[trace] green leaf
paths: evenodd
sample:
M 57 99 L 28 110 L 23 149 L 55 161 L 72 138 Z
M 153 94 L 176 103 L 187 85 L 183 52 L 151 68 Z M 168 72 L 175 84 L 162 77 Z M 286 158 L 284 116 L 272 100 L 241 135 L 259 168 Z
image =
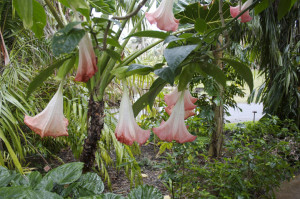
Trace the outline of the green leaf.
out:
M 52 199 L 63 199 L 62 197 L 55 193 L 53 193 L 43 190 L 36 191 L 31 189 L 31 187 L 18 186 L 15 186 L 11 187 L 6 187 L 0 188 L 0 198 L 5 198 L 32 199 L 39 199 L 43 198 Z
M 202 70 L 199 72 L 204 72 L 215 79 L 218 83 L 220 83 L 224 88 L 226 85 L 226 77 L 222 70 L 218 67 L 215 65 L 210 63 L 206 63 L 202 62 L 203 63 L 197 63 L 195 67 L 196 72 L 198 67 L 200 69 Z
M 263 0 L 257 4 L 254 9 L 255 13 L 255 15 L 257 15 L 267 8 L 268 8 L 269 4 L 269 1 L 271 0 Z M 272 0 L 273 3 L 274 0 Z
M 168 64 L 168 67 L 169 65 L 174 72 L 179 64 L 180 65 L 185 58 L 199 45 L 187 45 L 185 46 L 180 46 L 178 47 L 165 49 L 164 53 L 164 57 L 165 57 Z
M 223 58 L 225 59 L 221 59 L 226 62 L 235 69 L 236 72 L 245 80 L 248 85 L 250 89 L 250 92 L 252 92 L 253 88 L 253 77 L 251 69 L 246 65 L 240 62 L 231 59 L 227 59 Z
M 106 14 L 111 14 L 115 12 L 115 3 L 114 1 L 102 0 L 94 0 L 90 2 L 92 5 L 96 10 L 96 12 L 100 12 Z
M 49 172 L 44 176 L 43 180 L 47 180 L 51 179 L 54 182 L 60 185 L 63 185 L 72 183 L 79 179 L 82 173 L 83 163 L 81 162 L 75 162 L 71 163 L 68 163 L 54 169 Z
M 102 195 L 102 199 L 124 199 L 126 198 L 121 195 L 112 193 L 104 193 L 106 194 Z
M 207 25 L 204 19 L 200 18 L 197 18 L 195 24 L 195 30 L 202 34 L 203 33 L 206 31 L 207 27 Z
M 112 50 L 108 49 L 106 49 L 105 52 L 112 58 L 116 60 L 121 61 L 121 55 L 118 53 Z
M 163 197 L 160 191 L 157 189 L 151 186 L 145 185 L 140 185 L 140 186 L 134 189 L 129 193 L 128 198 L 129 199 L 162 199 Z
M 153 71 L 154 69 L 152 67 L 144 65 L 138 64 L 131 64 L 128 68 L 126 72 L 126 77 L 127 77 L 134 74 L 145 75 L 146 75 Z
M 186 89 L 187 85 L 190 81 L 192 78 L 194 74 L 195 70 L 194 64 L 189 64 L 191 65 L 186 66 L 183 70 L 180 75 L 179 80 L 178 90 L 181 91 Z
M 2 130 L 0 128 L 0 138 L 4 143 L 14 163 L 14 164 L 21 174 L 23 174 L 23 170 L 21 165 L 16 155 L 9 142 L 6 138 Z
M 37 38 L 41 38 L 44 34 L 44 30 L 43 30 L 47 22 L 46 19 L 46 14 L 44 9 L 42 5 L 35 0 L 33 0 L 33 27 L 32 25 L 31 29 L 35 34 Z
M 117 39 L 107 38 L 106 41 L 106 43 L 119 48 L 122 48 Z M 103 38 L 99 38 L 98 40 L 101 44 L 103 42 Z
M 110 73 L 114 75 L 119 79 L 121 80 L 125 78 L 126 78 L 126 72 L 128 68 L 128 66 L 126 66 L 122 67 L 113 69 Z
M 280 20 L 288 13 L 291 8 L 291 5 L 292 1 L 290 0 L 280 0 L 278 7 L 278 20 Z
M 159 31 L 155 31 L 149 30 L 151 31 L 143 31 L 137 32 L 127 36 L 126 38 L 135 36 L 136 37 L 146 37 L 157 38 L 164 39 L 170 35 L 171 34 Z
M 85 34 L 85 31 L 82 29 L 75 28 L 73 27 L 79 24 L 79 22 L 71 22 L 64 28 L 55 33 L 52 39 L 52 49 L 55 56 L 58 56 L 64 53 L 69 53 L 73 51 L 76 47 L 82 38 Z
M 77 189 L 79 193 L 80 196 L 86 196 L 97 195 L 102 193 L 104 189 L 104 185 L 100 177 L 95 173 L 87 173 L 83 175 L 82 175 L 79 180 L 78 179 L 79 184 L 77 187 Z
M 76 61 L 76 56 L 72 56 L 74 57 L 71 57 L 71 59 L 65 61 L 61 67 L 59 69 L 57 74 L 57 78 L 60 80 L 63 80 L 65 77 L 70 71 L 74 66 Z
M 26 29 L 30 29 L 32 27 L 33 23 L 33 1 L 31 0 L 13 0 L 13 5 L 15 8 L 18 14 L 23 21 L 23 24 Z
M 28 98 L 32 92 L 42 84 L 49 76 L 53 74 L 54 69 L 59 68 L 64 62 L 70 58 L 71 57 L 66 57 L 66 58 L 55 61 L 52 65 L 47 68 L 39 73 L 35 78 L 31 81 L 27 90 L 26 97 Z
M 185 38 L 179 38 L 175 36 L 171 35 L 167 37 L 166 37 L 164 41 L 164 45 L 165 44 L 175 41 L 182 40 Z
M 0 166 L 0 187 L 6 187 L 11 181 L 14 177 L 7 168 Z
M 172 85 L 173 85 L 175 77 L 175 75 L 171 68 L 169 67 L 163 67 L 165 68 L 158 69 L 154 71 L 154 73 L 164 80 Z
M 156 96 L 157 96 L 167 83 L 166 81 L 160 78 L 157 78 L 153 83 L 148 92 L 146 93 L 142 96 L 134 103 L 132 107 L 133 107 L 134 116 L 136 117 L 140 111 L 148 105 L 151 107 L 153 106 L 153 103 Z
M 84 0 L 67 0 L 69 5 L 72 10 L 73 8 L 80 12 L 83 15 L 88 19 L 89 19 L 90 12 L 90 8 L 86 1 Z

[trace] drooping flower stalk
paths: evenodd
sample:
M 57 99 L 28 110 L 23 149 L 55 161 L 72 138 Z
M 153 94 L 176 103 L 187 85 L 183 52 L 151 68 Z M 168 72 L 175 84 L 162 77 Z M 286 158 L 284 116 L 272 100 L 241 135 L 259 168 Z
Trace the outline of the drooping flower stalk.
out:
M 253 0 L 249 0 L 247 1 L 241 6 L 239 5 L 235 7 L 230 6 L 230 13 L 233 18 L 234 18 L 240 14 L 240 13 L 246 9 L 252 4 Z M 252 18 L 249 14 L 249 10 L 248 10 L 240 16 L 239 18 L 239 20 L 240 18 L 242 23 L 248 22 L 252 20 Z
M 159 6 L 155 12 L 151 13 L 145 13 L 145 16 L 150 23 L 152 24 L 156 23 L 157 27 L 161 30 L 170 31 L 176 31 L 178 27 L 179 21 L 174 16 L 173 12 L 173 8 L 174 0 L 162 0 L 161 4 Z
M 128 145 L 132 145 L 134 141 L 138 142 L 141 146 L 143 144 L 149 139 L 150 135 L 150 130 L 144 130 L 138 126 L 138 125 L 135 120 L 131 104 L 129 97 L 129 92 L 127 86 L 126 80 L 124 80 L 123 83 L 124 91 L 123 89 L 123 94 L 120 106 L 119 119 L 117 126 L 115 130 L 115 135 L 118 140 L 119 141 L 123 143 Z
M 174 140 L 180 143 L 191 142 L 195 140 L 196 136 L 192 135 L 188 132 L 187 128 L 184 122 L 185 111 L 184 108 L 184 92 L 181 92 L 181 93 L 178 100 L 175 105 L 170 117 L 166 122 L 162 122 L 160 126 L 156 128 L 153 128 L 153 132 L 162 140 L 170 142 Z
M 1 48 L 2 54 L 4 58 L 4 65 L 7 66 L 10 62 L 9 56 L 6 48 L 3 36 L 0 30 Z
M 44 110 L 36 116 L 32 117 L 25 115 L 24 122 L 30 129 L 41 136 L 42 138 L 46 136 L 58 137 L 59 136 L 68 136 L 67 128 L 68 124 L 68 119 L 65 118 L 63 114 L 63 99 L 62 82 L 59 86 L 58 90 Z

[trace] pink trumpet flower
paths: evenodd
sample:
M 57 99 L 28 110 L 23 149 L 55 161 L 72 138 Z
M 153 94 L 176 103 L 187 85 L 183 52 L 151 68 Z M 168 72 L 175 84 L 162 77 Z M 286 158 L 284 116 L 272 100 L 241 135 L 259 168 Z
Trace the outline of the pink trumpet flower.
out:
M 64 117 L 63 112 L 63 101 L 62 84 L 60 84 L 60 85 L 57 92 L 56 93 L 50 101 L 46 108 L 40 113 L 34 117 L 31 117 L 27 115 L 25 115 L 24 122 L 30 129 L 41 136 L 42 138 L 46 136 L 58 137 L 59 136 L 68 136 L 67 128 L 68 124 L 68 120 Z
M 79 43 L 79 61 L 77 73 L 75 79 L 75 81 L 83 82 L 87 82 L 97 71 L 98 70 L 97 65 L 97 60 L 94 51 L 92 43 L 87 33 L 85 35 L 81 40 Z
M 174 108 L 170 117 L 167 121 L 168 122 L 162 122 L 160 126 L 156 128 L 153 128 L 153 132 L 162 140 L 170 142 L 174 140 L 180 143 L 191 142 L 195 140 L 196 136 L 193 135 L 188 132 L 187 127 L 184 122 L 184 117 L 185 113 L 184 106 L 184 93 L 181 93 L 181 94 Z
M 122 143 L 129 145 L 132 145 L 134 141 L 138 142 L 141 146 L 143 144 L 149 139 L 150 135 L 150 130 L 144 130 L 138 126 L 138 125 L 135 120 L 131 104 L 130 105 L 129 92 L 125 81 L 123 82 L 124 86 L 124 90 L 120 106 L 119 120 L 117 126 L 115 130 L 115 135 L 118 140 Z
M 188 90 L 185 90 L 184 93 L 184 107 L 185 111 L 189 110 L 193 110 L 197 105 L 193 104 L 197 101 L 197 98 L 192 97 L 192 96 Z M 172 93 L 165 95 L 164 99 L 168 107 L 171 107 L 175 105 L 179 98 L 182 92 L 178 92 L 178 91 L 177 87 Z
M 185 120 L 190 117 L 195 115 L 195 112 L 192 110 L 186 110 L 184 116 L 184 118 Z M 172 107 L 169 106 L 165 107 L 165 111 L 169 114 L 167 115 L 171 115 L 171 114 L 174 108 L 174 105 L 170 106 Z
M 179 21 L 174 16 L 173 12 L 173 8 L 174 0 L 162 0 L 161 4 L 159 6 L 155 12 L 151 13 L 145 13 L 145 16 L 150 23 L 152 24 L 156 23 L 158 28 L 161 30 L 170 31 L 176 31 L 178 27 Z
M 7 66 L 10 62 L 9 56 L 7 51 L 3 37 L 1 31 L 0 32 L 1 45 L 1 49 L 4 59 L 4 65 Z
M 240 13 L 246 9 L 252 4 L 253 0 L 250 0 L 246 1 L 240 8 L 240 5 L 239 5 L 235 7 L 230 6 L 230 13 L 233 18 L 234 18 L 240 14 Z M 246 12 L 239 17 L 239 20 L 240 18 L 242 23 L 248 22 L 252 20 L 252 18 L 249 14 L 249 10 L 246 11 Z

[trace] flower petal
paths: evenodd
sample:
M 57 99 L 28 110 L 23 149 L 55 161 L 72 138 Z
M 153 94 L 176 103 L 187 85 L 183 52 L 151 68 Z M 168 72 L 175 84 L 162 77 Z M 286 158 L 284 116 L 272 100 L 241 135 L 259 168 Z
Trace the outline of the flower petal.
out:
M 195 112 L 192 110 L 186 110 L 184 116 L 184 120 L 185 120 L 190 117 L 195 115 Z M 166 109 L 164 110 L 169 114 L 167 115 L 171 115 L 171 114 L 173 110 L 174 106 L 168 106 L 164 108 Z
M 128 89 L 127 88 L 126 83 L 124 83 L 124 90 L 122 98 L 120 107 L 119 120 L 117 126 L 115 130 L 115 135 L 118 140 L 119 141 L 123 143 L 128 145 L 132 145 L 134 141 L 138 142 L 141 146 L 143 144 L 149 139 L 150 135 L 150 130 L 144 130 L 138 126 L 138 125 L 135 120 L 133 112 L 128 93 Z
M 36 133 L 40 135 L 42 138 L 46 136 L 58 137 L 59 136 L 68 136 L 67 128 L 68 124 L 68 120 L 64 117 L 63 112 L 63 103 L 62 86 L 60 85 L 58 90 L 49 103 L 45 109 L 40 113 L 34 117 L 32 117 L 25 115 L 24 122 L 28 127 Z
M 87 82 L 97 71 L 98 70 L 97 66 L 97 62 L 95 54 L 93 48 L 92 43 L 87 33 L 81 40 L 79 44 L 79 60 L 77 73 L 75 79 L 75 81 L 83 82 Z
M 240 12 L 240 6 L 238 6 L 234 7 L 230 6 L 230 13 L 233 18 L 235 18 L 237 15 L 238 17 L 238 15 Z
M 160 126 L 156 128 L 153 128 L 153 132 L 162 140 L 170 142 L 174 140 L 180 143 L 191 142 L 195 140 L 196 136 L 191 135 L 188 131 L 186 126 L 184 122 L 184 117 L 185 113 L 184 108 L 184 94 L 181 94 L 181 95 L 173 110 L 171 115 L 167 122 L 162 122 Z
M 240 13 L 246 9 L 252 4 L 253 0 L 249 0 L 247 1 L 243 4 L 241 8 L 239 7 L 241 6 L 231 7 L 230 5 L 230 13 L 233 18 L 234 18 L 240 14 Z M 240 16 L 239 19 L 241 19 L 242 24 L 243 23 L 248 22 L 252 20 L 252 18 L 249 14 L 249 10 L 247 11 Z
M 161 30 L 170 31 L 176 31 L 178 28 L 179 20 L 178 20 L 174 18 L 173 9 L 174 0 L 162 0 L 161 4 L 160 5 L 155 12 L 151 13 L 145 13 L 145 16 L 150 23 L 152 24 L 156 23 L 158 28 Z
M 10 62 L 9 56 L 7 51 L 3 37 L 1 31 L 0 32 L 1 45 L 1 49 L 3 56 L 4 54 L 4 65 L 7 66 Z
M 198 106 L 194 104 L 197 100 L 197 98 L 192 97 L 192 96 L 188 90 L 185 90 L 184 93 L 184 106 L 185 110 L 192 110 Z M 179 90 L 176 88 L 173 92 L 164 96 L 164 99 L 167 105 L 167 106 L 171 107 L 175 105 L 181 94 L 182 93 L 177 91 Z

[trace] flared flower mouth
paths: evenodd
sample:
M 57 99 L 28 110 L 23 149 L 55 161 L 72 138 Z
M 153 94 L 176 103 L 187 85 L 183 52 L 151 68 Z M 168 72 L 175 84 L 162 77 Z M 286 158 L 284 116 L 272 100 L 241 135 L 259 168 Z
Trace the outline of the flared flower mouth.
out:
M 36 116 L 32 117 L 25 115 L 24 122 L 30 129 L 41 136 L 42 138 L 46 136 L 56 137 L 61 136 L 68 136 L 67 128 L 68 124 L 68 120 L 64 117 L 63 112 L 63 102 L 62 83 L 61 83 L 58 90 L 44 110 Z
M 144 130 L 138 126 L 138 125 L 135 120 L 131 104 L 129 97 L 129 92 L 128 90 L 126 81 L 124 79 L 123 83 L 124 91 L 123 89 L 123 94 L 120 106 L 119 119 L 117 126 L 115 130 L 115 135 L 118 140 L 122 143 L 129 145 L 132 145 L 135 141 L 139 143 L 139 146 L 143 144 L 149 139 L 150 135 L 150 130 Z
M 170 117 L 166 122 L 162 122 L 160 126 L 156 128 L 153 128 L 153 132 L 162 140 L 170 142 L 174 140 L 179 143 L 191 142 L 195 140 L 196 138 L 197 137 L 189 133 L 186 126 L 184 122 L 185 113 L 184 106 L 185 101 L 184 98 L 184 92 L 181 92 L 181 93 L 174 107 Z
M 175 19 L 173 12 L 173 8 L 174 0 L 162 0 L 161 4 L 159 6 L 155 12 L 151 13 L 145 13 L 145 16 L 147 19 L 151 24 L 155 24 L 155 22 L 157 26 L 160 30 L 171 31 L 176 31 L 178 28 L 179 20 Z
M 230 6 L 230 13 L 233 18 L 237 17 L 238 15 L 246 9 L 248 9 L 248 7 L 252 4 L 253 0 L 250 0 L 246 1 L 240 8 L 240 5 L 239 5 L 235 7 Z M 249 13 L 249 10 L 247 11 L 240 16 L 239 19 L 241 19 L 242 24 L 243 23 L 248 22 L 252 20 L 252 18 Z

